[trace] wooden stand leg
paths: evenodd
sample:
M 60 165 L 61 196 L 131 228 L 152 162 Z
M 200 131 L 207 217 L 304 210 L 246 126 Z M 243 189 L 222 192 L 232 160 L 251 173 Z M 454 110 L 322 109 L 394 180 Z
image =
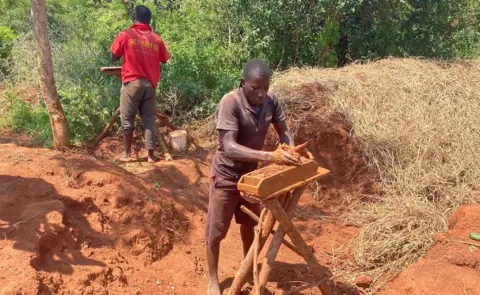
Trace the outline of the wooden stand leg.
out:
M 239 295 L 242 287 L 247 280 L 248 275 L 253 266 L 254 254 L 254 247 L 250 247 L 249 251 L 245 257 L 242 261 L 239 269 L 236 275 L 229 291 L 227 295 Z M 260 235 L 259 247 L 259 251 L 261 251 L 268 237 L 276 222 L 271 212 L 268 209 L 265 213 L 265 217 Z M 283 203 L 283 201 L 287 202 L 289 198 L 284 196 L 278 199 Z
M 316 280 L 321 280 L 327 278 L 331 276 L 331 274 L 320 266 L 314 255 L 292 222 L 290 217 L 288 215 L 283 209 L 277 199 L 272 199 L 265 201 L 265 205 L 272 213 L 274 217 L 278 220 L 279 224 L 288 235 L 291 239 L 297 249 L 302 255 L 308 265 L 310 270 L 314 276 Z M 326 281 L 318 286 L 320 290 L 323 295 L 331 295 L 330 287 Z
M 259 275 L 258 262 L 258 257 L 260 250 L 260 235 L 263 224 L 264 217 L 267 210 L 265 209 L 264 209 L 259 219 L 258 224 L 255 229 L 255 238 L 253 248 L 254 246 L 254 255 L 253 270 L 255 290 L 255 295 L 260 295 Z
M 169 118 L 163 114 L 157 109 L 156 112 L 156 116 L 157 120 L 160 124 L 160 126 L 157 126 L 156 133 L 157 142 L 160 150 L 166 161 L 172 161 L 172 156 L 169 151 L 167 147 L 166 142 L 163 135 L 160 131 L 160 127 L 166 126 L 174 130 L 175 130 L 174 126 L 170 123 Z
M 262 266 L 259 277 L 260 290 L 260 294 L 263 294 L 264 290 L 277 255 L 280 248 L 284 239 L 286 233 L 283 228 L 279 227 L 274 235 L 267 252 L 263 261 Z M 292 218 L 294 214 L 299 200 L 305 189 L 305 187 L 297 189 L 292 193 L 292 197 L 289 202 L 286 206 L 286 212 L 289 217 Z M 297 248 L 295 252 L 301 255 Z
M 95 149 L 98 144 L 99 144 L 109 131 L 113 125 L 120 115 L 120 108 L 118 108 L 115 112 L 110 118 L 108 123 L 104 128 L 95 138 L 92 143 L 90 147 L 92 150 Z
M 254 220 L 258 223 L 260 218 L 257 216 L 250 210 L 243 205 L 240 208 L 242 211 L 248 215 Z M 283 239 L 282 242 L 286 247 L 300 256 L 302 256 L 301 255 L 290 242 L 285 239 Z M 273 229 L 270 233 L 270 234 L 275 235 L 276 231 L 274 230 Z
M 166 161 L 172 161 L 172 157 L 168 150 L 165 140 L 162 133 L 161 133 L 159 128 L 157 128 L 156 135 L 158 145 L 160 150 Z

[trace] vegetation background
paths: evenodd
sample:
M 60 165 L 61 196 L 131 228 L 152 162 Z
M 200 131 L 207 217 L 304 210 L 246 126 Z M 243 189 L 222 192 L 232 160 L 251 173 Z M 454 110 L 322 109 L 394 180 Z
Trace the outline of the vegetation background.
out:
M 281 70 L 293 67 L 339 67 L 357 60 L 368 60 L 392 56 L 416 56 L 432 58 L 477 58 L 480 53 L 480 0 L 386 0 L 382 1 L 368 0 L 186 0 L 117 1 L 111 0 L 47 0 L 48 22 L 57 87 L 69 124 L 73 144 L 80 144 L 95 135 L 104 125 L 117 106 L 120 82 L 99 72 L 99 67 L 111 65 L 109 47 L 118 32 L 132 25 L 127 10 L 135 4 L 148 5 L 153 12 L 152 29 L 163 37 L 171 53 L 171 60 L 163 69 L 162 78 L 157 90 L 160 107 L 177 121 L 202 118 L 211 114 L 220 98 L 237 84 L 242 66 L 249 58 L 264 57 L 273 69 Z M 26 0 L 0 0 L 0 82 L 3 86 L 0 92 L 0 125 L 31 134 L 45 145 L 51 145 L 51 132 L 47 113 L 41 99 L 35 97 L 38 87 L 35 47 L 30 20 L 30 2 Z M 25 100 L 25 93 L 34 93 L 31 101 Z

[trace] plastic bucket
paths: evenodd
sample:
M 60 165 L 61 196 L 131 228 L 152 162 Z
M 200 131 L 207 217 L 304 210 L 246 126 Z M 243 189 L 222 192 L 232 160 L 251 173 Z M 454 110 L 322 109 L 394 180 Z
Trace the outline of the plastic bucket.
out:
M 187 132 L 184 130 L 175 130 L 170 133 L 170 137 L 172 149 L 176 152 L 185 152 L 187 148 Z

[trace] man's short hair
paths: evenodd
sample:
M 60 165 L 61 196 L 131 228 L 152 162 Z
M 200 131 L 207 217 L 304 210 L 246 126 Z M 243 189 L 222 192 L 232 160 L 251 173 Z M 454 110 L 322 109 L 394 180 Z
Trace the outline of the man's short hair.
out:
M 246 64 L 243 71 L 243 80 L 247 80 L 253 77 L 270 78 L 272 74 L 272 71 L 263 59 L 250 59 Z
M 135 21 L 145 24 L 150 24 L 152 16 L 149 8 L 143 5 L 139 5 L 135 7 Z

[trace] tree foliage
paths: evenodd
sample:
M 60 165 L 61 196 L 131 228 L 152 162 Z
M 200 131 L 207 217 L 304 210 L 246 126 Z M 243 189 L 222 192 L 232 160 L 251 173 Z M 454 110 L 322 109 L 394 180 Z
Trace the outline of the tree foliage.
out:
M 132 23 L 126 10 L 137 4 L 147 5 L 153 12 L 152 28 L 163 37 L 171 53 L 171 59 L 162 71 L 162 77 L 157 91 L 160 105 L 167 113 L 176 117 L 187 114 L 189 118 L 198 118 L 211 113 L 222 95 L 237 85 L 242 66 L 249 58 L 264 57 L 273 69 L 284 69 L 294 66 L 336 67 L 357 59 L 371 59 L 392 56 L 420 56 L 432 58 L 474 58 L 480 56 L 480 4 L 478 0 L 322 0 L 128 0 L 47 0 L 47 14 L 57 86 L 72 130 L 73 139 L 82 142 L 98 132 L 118 104 L 119 82 L 100 73 L 98 68 L 109 65 L 109 47 L 118 32 L 129 27 Z M 34 72 L 35 60 L 30 59 L 32 38 L 29 20 L 29 0 L 0 0 L 0 49 L 4 62 L 0 68 L 7 83 L 14 84 L 38 80 Z

